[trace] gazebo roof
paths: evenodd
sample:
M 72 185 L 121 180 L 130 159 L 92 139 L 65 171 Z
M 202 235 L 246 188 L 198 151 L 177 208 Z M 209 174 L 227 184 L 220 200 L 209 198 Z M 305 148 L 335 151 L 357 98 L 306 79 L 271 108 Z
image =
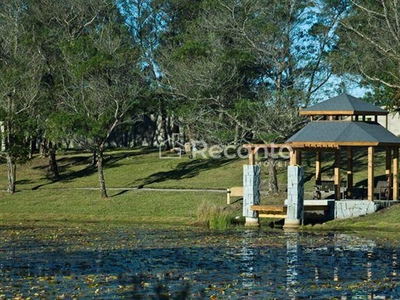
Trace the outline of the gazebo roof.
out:
M 374 105 L 366 102 L 360 99 L 349 95 L 345 93 L 327 100 L 310 107 L 300 110 L 300 115 L 345 115 L 349 116 L 354 115 L 387 115 L 388 111 Z
M 304 127 L 285 142 L 295 147 L 328 147 L 326 148 L 345 146 L 400 146 L 400 138 L 395 135 L 377 123 L 371 122 L 332 121 L 320 121 L 316 122 L 310 122 Z

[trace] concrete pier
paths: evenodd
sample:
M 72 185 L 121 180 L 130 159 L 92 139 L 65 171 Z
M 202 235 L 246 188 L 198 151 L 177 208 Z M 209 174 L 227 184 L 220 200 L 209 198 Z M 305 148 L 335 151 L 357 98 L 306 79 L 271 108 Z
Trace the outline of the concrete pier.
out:
M 246 219 L 245 226 L 259 226 L 258 216 L 256 212 L 249 208 L 253 205 L 260 205 L 260 173 L 261 169 L 259 165 L 244 165 L 243 168 L 243 215 Z
M 286 203 L 287 207 L 287 216 L 284 222 L 284 228 L 298 228 L 301 224 L 304 216 L 304 170 L 302 167 L 295 165 L 297 166 L 288 166 L 288 172 L 287 199 Z

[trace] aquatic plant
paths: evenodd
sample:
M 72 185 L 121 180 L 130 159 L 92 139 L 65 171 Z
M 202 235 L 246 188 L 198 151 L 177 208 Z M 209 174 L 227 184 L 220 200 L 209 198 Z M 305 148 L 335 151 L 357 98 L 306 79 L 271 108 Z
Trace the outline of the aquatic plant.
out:
M 197 213 L 197 219 L 196 223 L 202 225 L 206 225 L 208 228 L 216 230 L 225 230 L 229 228 L 234 222 L 235 218 L 231 214 L 225 207 L 213 204 L 203 201 L 199 207 Z

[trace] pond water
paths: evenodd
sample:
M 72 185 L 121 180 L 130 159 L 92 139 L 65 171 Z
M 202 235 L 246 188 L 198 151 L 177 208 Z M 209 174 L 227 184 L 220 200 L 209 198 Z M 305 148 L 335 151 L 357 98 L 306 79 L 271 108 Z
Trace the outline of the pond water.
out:
M 70 228 L 66 227 L 2 227 L 0 229 L 0 299 L 26 298 L 39 299 L 191 299 L 301 299 L 307 298 L 330 299 L 400 299 L 400 244 L 382 242 L 375 240 L 342 233 L 289 233 L 278 230 L 252 230 L 246 229 L 218 232 L 189 227 L 173 228 L 134 226 Z

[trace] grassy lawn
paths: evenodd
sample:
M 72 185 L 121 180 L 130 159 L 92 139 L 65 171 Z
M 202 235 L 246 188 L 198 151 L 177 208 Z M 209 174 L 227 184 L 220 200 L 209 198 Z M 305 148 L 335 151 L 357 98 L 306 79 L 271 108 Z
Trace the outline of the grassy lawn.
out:
M 193 224 L 199 215 L 199 209 L 203 209 L 205 204 L 222 207 L 234 216 L 241 215 L 241 202 L 227 207 L 225 190 L 231 186 L 242 186 L 242 166 L 248 162 L 244 159 L 220 159 L 190 158 L 186 156 L 171 158 L 159 158 L 159 151 L 144 148 L 132 150 L 111 151 L 106 153 L 105 175 L 109 198 L 101 199 L 98 185 L 97 169 L 90 165 L 91 153 L 63 152 L 58 153 L 58 162 L 62 180 L 54 182 L 46 177 L 48 159 L 37 156 L 25 164 L 17 167 L 17 193 L 10 195 L 6 192 L 7 186 L 6 167 L 4 163 L 0 165 L 0 201 L 1 221 L 6 223 L 27 221 L 32 222 L 60 221 L 77 222 L 112 222 L 182 224 Z M 346 228 L 396 228 L 400 225 L 399 208 L 395 206 L 389 209 L 370 216 L 347 220 L 328 222 L 323 228 L 339 229 Z M 306 181 L 305 186 L 306 198 L 312 195 L 315 169 L 313 156 L 309 154 L 304 157 L 303 164 L 306 170 Z M 262 204 L 281 204 L 286 196 L 285 192 L 272 196 L 265 193 L 267 184 L 267 167 L 262 167 Z M 355 154 L 355 185 L 365 185 L 366 165 L 364 152 L 360 151 Z M 376 176 L 384 175 L 384 154 L 377 152 Z M 286 183 L 286 164 L 278 164 L 278 181 L 284 187 Z M 323 175 L 328 176 L 332 171 L 332 160 L 327 153 L 323 167 Z M 148 188 L 167 189 L 198 189 L 210 191 L 174 191 L 148 190 Z
M 217 206 L 226 206 L 226 188 L 241 185 L 242 179 L 242 166 L 246 161 L 241 160 L 190 158 L 184 156 L 180 158 L 160 159 L 158 151 L 142 149 L 127 151 L 115 151 L 106 153 L 106 162 L 105 175 L 109 198 L 101 199 L 98 185 L 97 168 L 90 166 L 90 153 L 59 153 L 58 158 L 61 180 L 54 182 L 46 178 L 48 158 L 37 157 L 25 164 L 17 167 L 17 193 L 10 195 L 6 192 L 7 186 L 6 168 L 5 164 L 0 165 L 0 201 L 1 221 L 8 222 L 34 221 L 39 222 L 49 221 L 88 222 L 119 222 L 142 223 L 189 224 L 196 221 L 199 207 L 205 203 Z M 202 189 L 211 191 L 150 191 L 145 188 L 182 189 Z M 240 214 L 241 209 L 237 204 L 228 208 L 232 214 Z
M 136 190 L 131 190 L 118 192 L 114 191 L 110 192 L 110 197 L 106 199 L 101 199 L 97 190 L 80 190 L 70 189 L 53 191 L 48 190 L 26 191 L 19 192 L 14 195 L 4 196 L 0 199 L 0 206 L 3 221 L 26 221 L 43 222 L 47 221 L 90 222 L 105 222 L 153 223 L 188 224 L 196 220 L 197 209 L 201 203 L 206 202 L 221 205 L 226 201 L 225 193 L 208 193 L 159 191 L 155 192 Z
M 111 188 L 135 188 L 139 187 L 158 188 L 224 189 L 233 185 L 241 185 L 242 177 L 241 169 L 244 161 L 239 159 L 235 160 L 221 159 L 205 159 L 199 158 L 191 159 L 186 156 L 180 158 L 160 159 L 158 151 L 142 149 L 129 151 L 115 151 L 106 153 L 105 171 L 106 185 Z M 95 188 L 99 187 L 96 167 L 90 166 L 90 153 L 65 153 L 58 155 L 58 162 L 62 180 L 54 183 L 46 178 L 48 158 L 37 158 L 18 168 L 17 173 L 18 178 L 17 190 L 72 188 Z M 7 185 L 5 165 L 1 165 L 0 190 L 5 190 Z

